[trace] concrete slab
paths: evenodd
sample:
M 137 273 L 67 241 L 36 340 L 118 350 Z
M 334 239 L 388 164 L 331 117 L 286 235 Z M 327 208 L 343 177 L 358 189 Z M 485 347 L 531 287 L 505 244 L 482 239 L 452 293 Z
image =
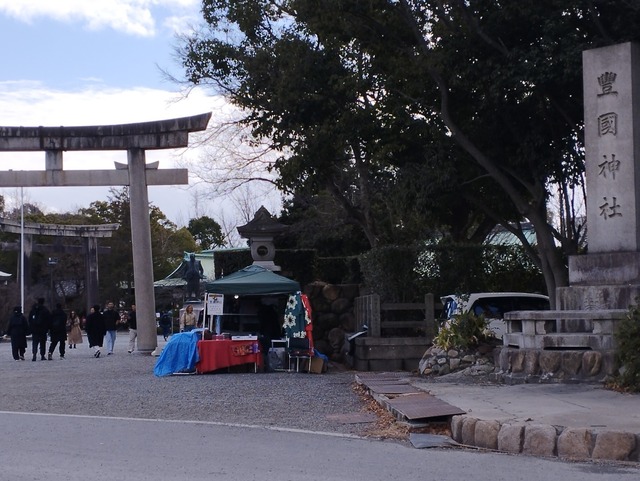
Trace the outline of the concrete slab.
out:
M 620 431 L 640 433 L 640 395 L 618 393 L 604 389 L 601 385 L 533 384 L 507 385 L 448 383 L 440 382 L 432 383 L 413 379 L 412 385 L 458 407 L 477 419 L 496 420 L 502 423 L 522 423 L 541 424 L 577 428 L 588 428 L 594 431 Z

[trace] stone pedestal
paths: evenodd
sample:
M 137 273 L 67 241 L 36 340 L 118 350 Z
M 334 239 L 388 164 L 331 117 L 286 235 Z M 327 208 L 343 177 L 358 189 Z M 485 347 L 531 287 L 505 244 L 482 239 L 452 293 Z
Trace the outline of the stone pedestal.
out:
M 612 252 L 569 257 L 569 277 L 570 287 L 558 288 L 556 294 L 556 307 L 561 310 L 581 310 L 626 309 L 632 304 L 636 303 L 636 299 L 640 294 L 640 252 Z

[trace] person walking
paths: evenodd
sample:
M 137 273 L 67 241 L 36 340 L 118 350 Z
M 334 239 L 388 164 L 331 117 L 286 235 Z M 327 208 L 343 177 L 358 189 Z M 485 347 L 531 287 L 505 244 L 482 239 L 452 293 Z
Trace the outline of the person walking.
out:
M 134 350 L 137 337 L 137 325 L 136 308 L 135 304 L 131 304 L 131 309 L 128 314 L 128 320 L 127 322 L 129 330 L 129 344 L 128 353 L 132 353 Z
M 50 312 L 44 304 L 44 298 L 39 298 L 32 308 L 29 315 L 29 327 L 32 337 L 32 362 L 37 360 L 38 349 L 40 353 L 41 360 L 45 360 L 47 334 L 48 334 L 50 327 Z
M 67 316 L 60 303 L 57 303 L 55 308 L 51 314 L 51 323 L 50 334 L 51 340 L 48 352 L 48 360 L 53 360 L 53 354 L 57 346 L 59 345 L 59 351 L 60 359 L 65 359 L 65 348 L 67 336 L 66 329 L 66 320 Z
M 102 314 L 106 330 L 106 341 L 107 355 L 113 354 L 114 347 L 116 339 L 116 333 L 118 325 L 120 321 L 120 316 L 118 312 L 114 310 L 114 303 L 111 301 L 107 301 L 106 308 Z
M 86 319 L 86 330 L 88 339 L 89 347 L 94 349 L 94 357 L 99 358 L 101 354 L 101 350 L 103 346 L 103 341 L 106 333 L 106 329 L 104 319 L 102 313 L 100 313 L 100 305 L 96 305 L 90 308 L 90 313 Z
M 82 337 L 81 322 L 79 317 L 75 311 L 71 311 L 67 320 L 67 325 L 69 326 L 68 337 L 68 345 L 69 349 L 77 348 L 77 344 L 81 344 L 83 341 Z
M 162 334 L 166 342 L 171 333 L 171 329 L 173 320 L 172 317 L 171 310 L 168 310 L 161 313 L 160 319 L 159 323 L 162 330 Z
M 6 333 L 11 339 L 12 353 L 14 360 L 25 360 L 25 354 L 27 346 L 27 341 L 26 337 L 30 332 L 28 323 L 25 317 L 22 313 L 22 309 L 19 305 L 13 308 L 13 312 L 9 320 Z

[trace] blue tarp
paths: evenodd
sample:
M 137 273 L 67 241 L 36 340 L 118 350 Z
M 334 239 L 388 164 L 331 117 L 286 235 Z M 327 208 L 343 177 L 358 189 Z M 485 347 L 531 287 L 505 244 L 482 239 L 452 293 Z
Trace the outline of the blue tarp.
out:
M 171 336 L 164 348 L 156 363 L 154 370 L 154 374 L 159 377 L 171 375 L 177 373 L 186 373 L 195 371 L 195 366 L 198 361 L 197 341 L 201 339 L 202 335 L 202 329 L 197 329 L 189 332 L 177 333 Z

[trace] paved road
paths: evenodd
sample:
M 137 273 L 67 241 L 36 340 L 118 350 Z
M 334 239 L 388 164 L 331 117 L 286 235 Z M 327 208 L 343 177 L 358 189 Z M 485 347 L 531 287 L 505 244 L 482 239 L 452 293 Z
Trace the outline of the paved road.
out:
M 518 480 L 557 481 L 636 481 L 640 475 L 637 469 L 623 466 L 567 463 L 543 459 L 466 451 L 418 450 L 401 444 L 333 435 L 259 427 L 247 427 L 184 421 L 171 421 L 0 413 L 4 444 L 0 454 L 1 478 L 14 481 L 38 480 L 83 481 L 97 479 L 119 479 L 141 481 L 198 480 L 323 481 L 340 480 L 361 481 L 403 479 L 408 480 L 438 480 L 513 481 Z

